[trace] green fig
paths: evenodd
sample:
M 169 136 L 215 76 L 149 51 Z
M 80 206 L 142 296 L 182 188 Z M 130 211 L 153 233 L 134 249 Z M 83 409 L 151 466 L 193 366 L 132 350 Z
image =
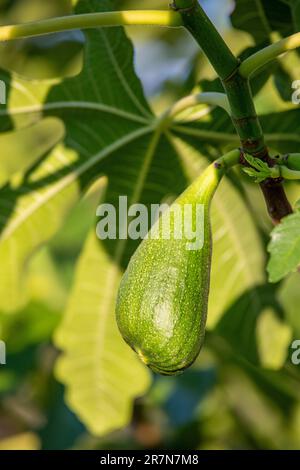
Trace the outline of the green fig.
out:
M 221 163 L 213 163 L 175 201 L 153 226 L 148 235 L 142 242 L 131 259 L 121 282 L 117 299 L 116 316 L 120 332 L 127 343 L 135 350 L 142 360 L 146 364 L 154 371 L 168 376 L 179 373 L 191 365 L 197 358 L 204 340 L 210 277 L 212 246 L 210 215 L 210 205 L 214 194 L 224 172 L 223 159 Z M 180 229 L 185 224 L 180 217 L 176 219 L 182 208 L 182 214 L 189 205 L 193 210 L 189 212 L 193 227 L 201 230 L 201 243 L 193 242 L 183 229 L 179 239 Z M 170 228 L 169 239 L 165 237 L 168 221 Z M 202 212 L 198 209 L 202 206 Z

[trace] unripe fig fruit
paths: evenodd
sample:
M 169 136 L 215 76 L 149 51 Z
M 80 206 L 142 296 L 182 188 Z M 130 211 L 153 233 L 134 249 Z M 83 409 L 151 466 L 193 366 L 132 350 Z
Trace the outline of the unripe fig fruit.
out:
M 118 326 L 124 339 L 139 355 L 143 362 L 156 372 L 167 375 L 177 374 L 192 364 L 198 356 L 204 339 L 208 300 L 212 245 L 210 220 L 209 216 L 211 200 L 223 174 L 223 169 L 217 164 L 212 164 L 205 171 L 190 187 L 183 192 L 153 226 L 148 235 L 142 242 L 131 259 L 120 285 L 117 302 L 116 314 Z M 193 226 L 200 228 L 204 245 L 193 249 L 190 237 L 185 234 L 186 225 L 185 221 L 181 225 L 185 229 L 181 240 L 178 236 L 178 225 L 175 214 L 185 213 L 188 204 L 192 208 L 189 223 L 193 222 Z M 166 239 L 165 227 L 170 220 L 170 239 Z

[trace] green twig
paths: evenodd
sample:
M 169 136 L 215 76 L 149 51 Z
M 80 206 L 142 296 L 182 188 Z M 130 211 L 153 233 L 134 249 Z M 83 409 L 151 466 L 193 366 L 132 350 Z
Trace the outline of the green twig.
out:
M 189 126 L 178 125 L 174 123 L 172 126 L 172 130 L 181 134 L 193 137 L 205 142 L 215 142 L 224 144 L 225 143 L 229 145 L 239 145 L 239 140 L 236 134 L 225 133 L 203 129 L 201 129 Z
M 279 157 L 280 162 L 281 162 L 286 165 L 286 166 L 292 170 L 300 171 L 300 153 L 291 153 L 289 154 L 284 155 L 281 157 Z
M 69 30 L 93 28 L 98 27 L 109 27 L 123 25 L 147 25 L 171 27 L 178 27 L 182 25 L 180 14 L 172 11 L 163 11 L 147 10 L 133 11 L 125 11 L 96 13 L 77 15 L 72 15 L 63 17 L 55 18 L 15 25 L 0 26 L 0 41 L 6 41 L 10 40 L 37 36 Z
M 205 92 L 201 93 L 187 96 L 183 98 L 170 107 L 162 116 L 160 120 L 167 128 L 175 119 L 175 118 L 183 112 L 194 108 L 199 105 L 204 104 L 212 106 L 218 106 L 222 108 L 230 115 L 230 108 L 227 97 L 224 93 L 212 92 Z
M 241 149 L 234 149 L 216 160 L 214 163 L 215 168 L 219 169 L 223 169 L 225 171 L 240 163 L 241 158 L 242 154 Z
M 300 47 L 300 32 L 293 35 L 283 39 L 259 51 L 248 58 L 241 64 L 240 69 L 240 74 L 245 78 L 249 77 L 256 71 L 272 60 L 274 60 L 281 55 L 287 52 L 295 49 Z
M 283 165 L 277 167 L 279 171 L 279 176 L 287 180 L 300 180 L 300 171 L 294 170 L 291 169 Z

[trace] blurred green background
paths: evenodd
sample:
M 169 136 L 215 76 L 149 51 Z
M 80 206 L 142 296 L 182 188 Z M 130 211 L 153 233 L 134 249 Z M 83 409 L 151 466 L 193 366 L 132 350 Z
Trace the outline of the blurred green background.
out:
M 63 386 L 56 381 L 53 374 L 53 368 L 58 352 L 51 343 L 51 337 L 61 318 L 73 277 L 75 263 L 94 216 L 95 201 L 92 193 L 72 212 L 63 228 L 46 248 L 41 249 L 30 264 L 27 285 L 31 299 L 26 308 L 12 316 L 1 315 L 0 338 L 7 343 L 7 366 L 0 366 L 0 449 L 162 449 L 255 449 L 300 448 L 300 405 L 298 373 L 290 367 L 289 350 L 286 351 L 285 377 L 271 370 L 256 369 L 213 342 L 209 334 L 203 351 L 194 367 L 181 376 L 174 378 L 155 377 L 148 395 L 135 402 L 132 423 L 124 429 L 100 438 L 91 436 L 65 403 Z M 214 78 L 214 73 L 189 36 L 180 30 L 172 31 L 155 28 L 133 28 L 127 31 L 134 43 L 136 52 L 136 69 L 154 109 L 158 112 L 187 92 L 199 78 L 209 80 Z M 81 71 L 84 36 L 79 31 L 71 33 L 0 44 L 0 67 L 34 79 L 71 76 Z M 70 13 L 71 7 L 69 0 L 0 0 L 0 24 L 11 24 Z M 248 34 L 232 29 L 229 17 L 233 7 L 231 0 L 205 0 L 203 5 L 237 55 L 253 41 Z M 298 316 L 299 280 L 294 278 L 282 292 L 287 316 L 292 320 L 294 336 L 300 331 L 300 322 Z M 256 101 L 259 112 L 270 112 L 276 103 L 278 110 L 287 108 L 269 81 L 258 95 Z M 255 189 L 248 187 L 255 201 L 257 218 L 261 232 L 266 239 L 271 227 L 261 198 Z M 165 8 L 166 1 L 144 0 L 143 8 Z M 141 2 L 120 0 L 120 9 L 139 7 Z M 292 201 L 297 200 L 297 187 L 291 184 L 288 189 Z

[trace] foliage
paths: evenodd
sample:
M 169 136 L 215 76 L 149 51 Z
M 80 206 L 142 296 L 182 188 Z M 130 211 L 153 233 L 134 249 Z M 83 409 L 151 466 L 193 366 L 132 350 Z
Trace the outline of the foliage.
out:
M 216 84 L 216 77 L 208 72 L 209 80 L 198 83 L 196 79 L 206 67 L 202 53 L 192 54 L 180 83 L 165 82 L 159 97 L 146 99 L 142 82 L 135 72 L 133 43 L 122 27 L 84 31 L 81 36 L 71 33 L 42 39 L 26 40 L 19 45 L 3 45 L 1 79 L 7 83 L 7 106 L 0 109 L 0 142 L 3 150 L 0 165 L 0 336 L 9 345 L 7 366 L 0 369 L 0 423 L 9 423 L 5 436 L 19 436 L 19 441 L 2 442 L 2 446 L 102 448 L 126 447 L 205 448 L 300 448 L 299 426 L 300 416 L 299 371 L 290 361 L 290 344 L 300 331 L 299 316 L 294 312 L 299 300 L 299 281 L 296 274 L 275 285 L 267 283 L 265 266 L 270 225 L 257 187 L 240 170 L 232 170 L 222 182 L 212 206 L 212 222 L 214 242 L 206 346 L 192 370 L 177 378 L 156 378 L 150 383 L 150 374 L 120 337 L 114 320 L 114 303 L 121 276 L 139 241 L 125 240 L 98 241 L 95 236 L 95 209 L 100 201 L 117 205 L 119 195 L 127 195 L 131 203 L 151 204 L 174 198 L 213 160 L 239 145 L 231 120 L 223 110 L 203 106 L 190 115 L 182 115 L 166 129 L 154 109 L 165 111 L 167 101 L 173 102 L 197 88 L 208 89 Z M 271 71 L 262 70 L 255 94 L 267 143 L 273 154 L 300 152 L 300 109 L 287 100 L 293 77 L 288 65 L 292 60 L 299 66 L 297 53 L 275 64 Z M 241 57 L 269 43 L 274 32 L 285 36 L 299 30 L 299 2 L 281 1 L 277 2 L 237 0 L 232 18 L 234 27 L 248 33 L 243 36 Z M 299 212 L 284 220 L 272 233 L 268 271 L 272 282 L 280 281 L 299 265 Z M 73 3 L 74 14 L 119 9 L 122 2 L 107 0 L 80 0 Z M 182 32 L 163 33 L 154 29 L 153 36 L 164 45 L 182 43 Z M 57 45 L 73 44 L 66 51 L 68 66 L 60 76 L 53 78 L 53 72 L 60 69 Z M 38 44 L 48 68 L 42 72 L 49 78 L 42 79 L 36 61 Z M 13 47 L 25 58 L 23 68 L 11 59 Z M 291 199 L 300 199 L 296 185 L 286 185 Z M 136 47 L 146 32 L 142 31 L 133 37 Z M 56 15 L 71 8 L 65 1 Z M 57 442 L 57 433 L 62 427 L 67 431 Z M 63 383 L 67 406 L 64 401 L 62 387 L 56 381 Z M 158 65 L 163 69 L 166 56 Z

